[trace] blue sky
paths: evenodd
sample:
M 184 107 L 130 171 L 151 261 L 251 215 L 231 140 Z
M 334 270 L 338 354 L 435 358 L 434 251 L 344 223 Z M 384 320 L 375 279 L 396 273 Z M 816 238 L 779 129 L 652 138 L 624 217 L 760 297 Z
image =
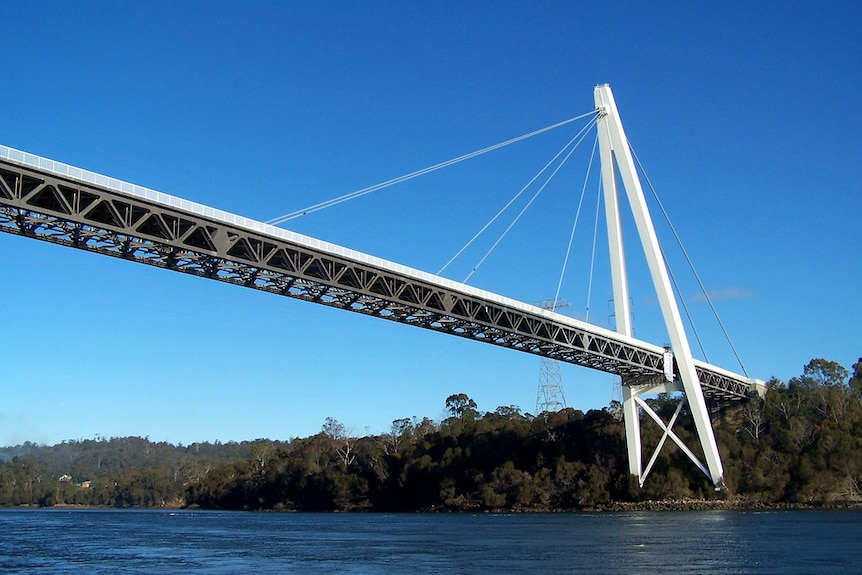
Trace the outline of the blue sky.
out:
M 663 3 L 497 2 L 21 2 L 0 4 L 3 29 L 0 143 L 263 221 L 428 166 L 592 110 L 594 85 L 610 83 L 630 139 L 710 293 L 750 376 L 789 379 L 817 356 L 850 367 L 862 354 L 860 202 L 862 3 L 687 2 Z M 315 434 L 330 415 L 359 433 L 384 432 L 396 417 L 442 417 L 446 396 L 464 391 L 485 411 L 512 404 L 534 412 L 540 360 L 534 356 L 4 234 L 0 236 L 0 297 L 3 303 L 0 445 L 133 435 L 177 443 L 295 437 Z M 288 223 L 290 229 L 434 273 L 575 133 L 566 127 L 463 164 Z M 587 165 L 586 157 L 571 161 L 471 279 L 470 284 L 528 302 L 553 298 Z M 712 364 L 740 370 L 666 233 L 658 230 Z M 590 186 L 561 294 L 580 318 L 586 311 L 595 188 Z M 636 335 L 655 344 L 667 339 L 632 230 L 628 238 Z M 567 404 L 583 410 L 608 405 L 614 382 L 609 375 L 562 366 Z M 605 243 L 599 241 L 590 304 L 590 321 L 608 327 L 610 291 Z M 453 263 L 444 275 L 461 281 L 500 231 Z

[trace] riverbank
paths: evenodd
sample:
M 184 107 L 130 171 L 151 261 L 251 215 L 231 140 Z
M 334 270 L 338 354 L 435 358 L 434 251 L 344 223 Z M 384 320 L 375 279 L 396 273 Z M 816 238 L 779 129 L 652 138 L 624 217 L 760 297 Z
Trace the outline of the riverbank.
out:
M 561 513 L 633 512 L 692 511 L 714 511 L 718 510 L 735 511 L 817 510 L 832 510 L 849 509 L 862 510 L 862 501 L 844 501 L 827 503 L 809 502 L 802 503 L 776 502 L 765 502 L 749 498 L 737 497 L 723 500 L 687 499 L 652 500 L 633 502 L 616 502 L 591 508 L 569 509 L 532 509 L 522 508 L 505 510 L 504 512 L 520 514 Z M 10 506 L 5 509 L 24 508 L 86 509 L 120 509 L 113 506 L 101 506 L 70 504 L 58 504 L 50 506 L 31 505 Z M 177 501 L 169 504 L 144 507 L 127 507 L 123 509 L 160 509 L 171 510 L 190 509 L 203 509 L 196 505 L 187 505 Z M 492 513 L 501 511 L 475 510 L 456 511 L 445 509 L 430 509 L 414 512 L 407 511 L 403 513 Z M 279 509 L 262 509 L 256 511 L 302 513 L 302 511 Z M 373 510 L 364 509 L 353 511 L 340 511 L 340 513 L 379 513 Z
M 862 501 L 846 501 L 825 503 L 815 502 L 795 503 L 785 502 L 764 502 L 756 499 L 740 497 L 712 500 L 696 499 L 653 500 L 636 502 L 617 502 L 586 511 L 698 511 L 721 510 L 755 511 L 772 510 L 807 510 L 840 509 L 862 509 Z

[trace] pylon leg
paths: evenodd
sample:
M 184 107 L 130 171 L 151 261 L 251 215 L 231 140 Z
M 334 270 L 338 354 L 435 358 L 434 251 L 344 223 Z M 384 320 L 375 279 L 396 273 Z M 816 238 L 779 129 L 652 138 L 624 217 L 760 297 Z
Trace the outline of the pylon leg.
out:
M 638 477 L 639 483 L 642 487 L 642 453 L 640 423 L 638 406 L 635 400 L 636 396 L 631 387 L 623 385 L 622 388 L 622 394 L 623 400 L 622 404 L 624 419 L 626 440 L 629 465 L 629 473 Z
M 618 204 L 620 183 L 624 188 L 654 285 L 676 362 L 678 380 L 671 383 L 676 386 L 681 386 L 691 408 L 691 412 L 706 461 L 705 472 L 717 486 L 722 484 L 723 468 L 700 384 L 673 290 L 628 143 L 610 87 L 606 85 L 595 87 L 595 104 L 601 115 L 599 126 L 599 144 L 605 196 L 617 326 L 617 331 L 628 336 L 632 335 L 628 305 L 628 290 Z M 634 443 L 630 430 L 636 420 L 637 406 L 630 405 L 625 412 L 631 469 L 640 466 L 640 455 L 633 459 Z

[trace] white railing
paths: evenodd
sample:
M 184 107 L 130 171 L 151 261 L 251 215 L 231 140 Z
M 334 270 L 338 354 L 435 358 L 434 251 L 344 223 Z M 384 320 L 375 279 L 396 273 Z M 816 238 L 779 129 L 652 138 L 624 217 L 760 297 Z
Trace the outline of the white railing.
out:
M 145 199 L 151 202 L 175 208 L 214 220 L 251 230 L 301 245 L 364 263 L 409 277 L 474 296 L 534 315 L 542 316 L 557 323 L 592 332 L 599 336 L 637 346 L 660 354 L 664 352 L 662 347 L 639 340 L 548 310 L 520 302 L 516 300 L 383 259 L 218 209 L 49 159 L 2 145 L 0 145 L 0 158 L 48 172 L 65 178 L 106 188 L 125 194 Z

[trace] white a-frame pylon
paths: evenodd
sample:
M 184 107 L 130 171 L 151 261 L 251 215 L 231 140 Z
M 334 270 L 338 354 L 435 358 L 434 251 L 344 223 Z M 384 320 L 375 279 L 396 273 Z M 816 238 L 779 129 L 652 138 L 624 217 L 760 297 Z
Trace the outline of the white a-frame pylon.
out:
M 672 347 L 665 356 L 665 377 L 657 381 L 623 381 L 623 405 L 630 473 L 637 475 L 642 486 L 668 436 L 718 486 L 722 485 L 723 469 L 703 393 L 667 270 L 628 143 L 610 87 L 602 84 L 594 89 L 595 103 L 599 114 L 598 131 L 611 266 L 617 332 L 632 337 L 629 296 L 620 212 L 620 186 L 625 191 L 644 251 Z M 665 423 L 640 396 L 666 391 L 683 391 L 690 408 L 706 462 L 701 462 L 671 429 L 682 406 L 682 401 L 670 422 Z M 665 432 L 646 468 L 642 466 L 639 408 L 644 410 Z

